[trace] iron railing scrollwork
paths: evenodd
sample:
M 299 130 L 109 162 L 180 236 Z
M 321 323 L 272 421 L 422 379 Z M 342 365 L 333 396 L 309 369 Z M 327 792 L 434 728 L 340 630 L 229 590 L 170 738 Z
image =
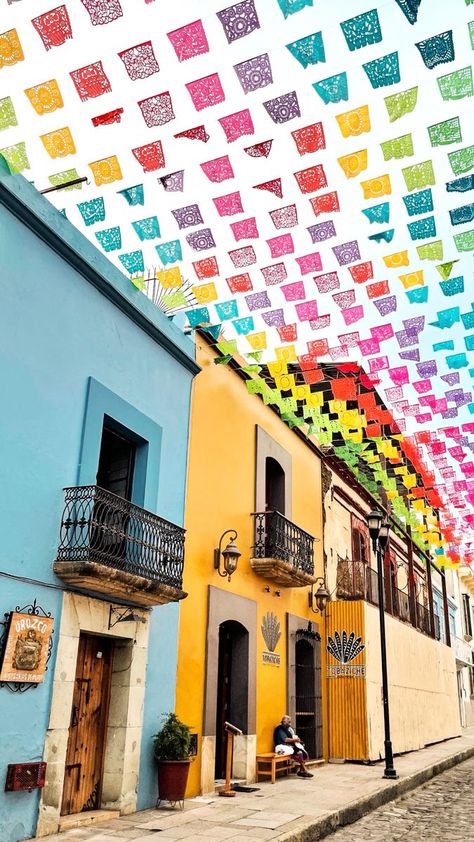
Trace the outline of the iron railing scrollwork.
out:
M 311 575 L 314 573 L 314 537 L 293 523 L 277 511 L 270 511 L 262 513 L 254 513 L 255 523 L 255 537 L 254 554 L 255 558 L 273 558 L 290 563 L 295 568 Z
M 378 580 L 377 571 L 362 561 L 353 561 L 348 558 L 338 557 L 336 588 L 336 598 L 344 600 L 357 600 L 362 599 L 375 606 L 379 605 L 378 592 Z M 415 600 L 413 596 L 405 591 L 398 588 L 385 578 L 384 583 L 384 607 L 386 612 L 403 621 L 411 624 L 427 635 L 432 636 L 430 612 L 427 606 Z M 440 625 L 440 618 L 435 616 L 435 638 L 440 640 L 441 636 Z
M 65 505 L 61 520 L 60 541 L 57 557 L 57 561 L 92 561 L 173 587 L 181 589 L 184 563 L 184 529 L 98 486 L 86 486 L 65 488 Z

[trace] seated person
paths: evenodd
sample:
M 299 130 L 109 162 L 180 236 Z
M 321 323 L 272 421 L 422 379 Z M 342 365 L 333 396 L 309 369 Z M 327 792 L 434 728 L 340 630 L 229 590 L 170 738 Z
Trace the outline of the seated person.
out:
M 308 778 L 314 777 L 305 767 L 305 760 L 308 756 L 306 751 L 298 736 L 294 732 L 291 726 L 291 720 L 288 715 L 284 715 L 279 725 L 275 728 L 273 737 L 274 741 L 275 751 L 277 754 L 290 755 L 294 763 L 299 767 L 298 776 Z

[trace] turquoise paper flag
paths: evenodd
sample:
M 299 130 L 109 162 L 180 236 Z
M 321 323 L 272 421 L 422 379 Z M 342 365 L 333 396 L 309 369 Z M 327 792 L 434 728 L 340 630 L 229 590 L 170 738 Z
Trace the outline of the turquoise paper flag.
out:
M 241 335 L 246 335 L 254 330 L 254 321 L 253 317 L 245 317 L 240 319 L 234 320 L 232 323 L 234 326 L 237 333 Z
M 470 203 L 472 204 L 461 206 L 449 211 L 452 225 L 456 225 L 466 223 L 473 221 L 474 217 L 474 203 Z
M 188 310 L 186 313 L 191 328 L 195 328 L 202 324 L 207 324 L 210 320 L 209 315 L 209 311 L 207 307 L 201 307 L 196 309 Z
M 436 225 L 434 216 L 429 216 L 411 223 L 407 223 L 407 227 L 409 231 L 411 239 L 414 241 L 421 239 L 425 239 L 436 236 Z
M 326 62 L 322 32 L 317 32 L 286 45 L 287 48 L 290 52 L 305 69 L 310 65 L 314 65 L 320 62 Z
M 216 304 L 215 306 L 218 316 L 221 321 L 237 318 L 239 314 L 238 309 L 237 301 L 235 299 L 229 301 Z
M 383 223 L 388 223 L 390 219 L 390 202 L 385 202 L 362 210 L 362 212 L 372 224 L 374 222 Z
M 400 76 L 398 56 L 398 52 L 395 51 L 380 58 L 363 64 L 362 66 L 366 73 L 373 88 L 385 87 L 400 82 Z
M 106 252 L 117 250 L 122 247 L 121 232 L 119 225 L 114 227 L 100 231 L 96 231 L 95 235 L 99 243 Z
M 418 10 L 422 0 L 395 0 L 401 9 L 407 19 L 412 25 L 416 23 L 418 14 Z
M 430 188 L 402 197 L 409 216 L 412 216 L 433 211 L 433 203 L 432 192 Z
M 123 254 L 118 256 L 119 260 L 127 271 L 131 274 L 135 272 L 144 272 L 144 263 L 143 254 L 141 250 Z
M 447 341 L 436 343 L 434 343 L 432 347 L 434 352 L 438 352 L 444 350 L 454 350 L 454 341 L 452 340 L 447 340 Z
M 211 335 L 216 342 L 219 338 L 222 326 L 220 323 L 216 325 L 208 325 L 202 328 L 203 331 Z
M 164 266 L 175 263 L 176 262 L 182 260 L 182 250 L 180 240 L 174 240 L 158 245 L 156 245 L 155 248 Z
M 464 292 L 464 276 L 459 276 L 454 278 L 440 282 L 440 286 L 444 295 L 447 296 L 452 296 Z
M 157 238 L 161 236 L 158 220 L 156 216 L 153 216 L 132 222 L 132 226 L 141 241 Z
M 329 77 L 318 82 L 313 83 L 314 88 L 325 104 L 331 103 L 337 103 L 343 100 L 348 101 L 348 93 L 347 74 L 343 72 L 330 77 Z
M 368 236 L 368 239 L 378 242 L 384 241 L 388 243 L 393 239 L 395 229 L 386 229 L 388 230 L 379 233 Z
M 76 204 L 86 226 L 89 226 L 98 222 L 104 221 L 105 217 L 105 205 L 103 197 L 96 197 L 98 198 Z
M 428 299 L 428 294 L 429 292 L 428 287 L 419 287 L 405 292 L 410 303 L 426 303 Z
M 129 205 L 131 206 L 139 204 L 142 205 L 144 204 L 144 189 L 143 184 L 139 184 L 116 192 L 124 197 Z
M 463 352 L 458 354 L 450 355 L 446 356 L 446 361 L 448 368 L 456 370 L 468 366 L 468 362 L 466 354 Z
M 443 329 L 452 327 L 456 323 L 460 321 L 460 307 L 453 307 L 437 312 L 438 319 L 434 322 L 430 322 L 429 324 L 436 327 Z
M 372 10 L 347 20 L 340 23 L 340 25 L 350 51 L 358 50 L 370 44 L 379 43 L 382 39 L 382 34 L 377 9 Z
M 446 183 L 446 190 L 449 192 L 467 192 L 474 189 L 474 174 L 459 178 Z
M 286 20 L 288 16 L 296 13 L 307 7 L 313 7 L 313 0 L 277 0 L 279 6 Z

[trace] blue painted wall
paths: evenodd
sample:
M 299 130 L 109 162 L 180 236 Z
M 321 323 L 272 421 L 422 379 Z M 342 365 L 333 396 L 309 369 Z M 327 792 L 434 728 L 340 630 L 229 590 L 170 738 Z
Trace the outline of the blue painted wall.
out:
M 0 576 L 0 615 L 36 599 L 55 616 L 58 631 L 62 597 L 61 582 L 52 571 L 58 539 L 64 486 L 96 481 L 84 427 L 90 377 L 119 399 L 120 406 L 129 406 L 150 421 L 151 428 L 161 429 L 159 448 L 150 464 L 159 466 L 159 474 L 147 475 L 144 492 L 144 506 L 172 521 L 183 524 L 190 391 L 193 373 L 152 338 L 5 208 L 0 202 L 0 264 L 3 270 L 0 291 L 0 374 L 2 409 L 0 416 L 1 469 L 0 496 L 0 571 L 54 585 L 57 589 Z M 11 794 L 2 792 L 7 762 L 40 759 L 48 720 L 56 645 L 44 685 L 20 695 L 0 687 L 0 840 L 14 842 L 34 834 L 38 803 L 38 794 Z M 154 608 L 150 632 L 149 659 L 145 705 L 145 721 L 138 803 L 143 807 L 154 803 L 156 792 L 149 736 L 156 731 L 162 713 L 174 708 L 178 606 Z M 21 177 L 2 177 L 0 164 L 0 191 L 9 190 L 34 210 L 40 223 L 59 232 L 72 252 L 91 264 L 148 319 L 153 319 L 171 344 L 175 341 L 182 354 L 193 356 L 192 344 L 134 288 L 103 256 Z M 81 457 L 89 464 L 81 469 Z

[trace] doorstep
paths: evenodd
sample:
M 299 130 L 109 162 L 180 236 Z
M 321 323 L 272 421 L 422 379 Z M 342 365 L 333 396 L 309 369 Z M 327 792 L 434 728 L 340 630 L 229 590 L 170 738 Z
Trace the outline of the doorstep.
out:
M 104 810 L 100 809 L 62 816 L 59 821 L 59 832 L 63 832 L 81 827 L 88 827 L 103 822 L 109 821 L 120 817 L 120 811 L 116 810 Z

